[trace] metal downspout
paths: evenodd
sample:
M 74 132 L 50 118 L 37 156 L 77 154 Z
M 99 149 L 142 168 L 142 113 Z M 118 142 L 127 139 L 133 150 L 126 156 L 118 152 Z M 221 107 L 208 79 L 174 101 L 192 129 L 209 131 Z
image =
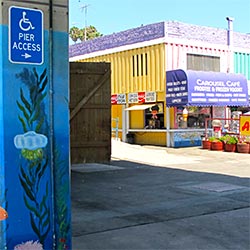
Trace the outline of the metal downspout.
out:
M 227 68 L 228 73 L 233 72 L 234 70 L 234 54 L 233 49 L 234 45 L 233 34 L 233 24 L 234 18 L 230 17 L 226 17 L 226 19 L 228 22 L 227 39 L 227 43 L 229 52 L 228 61 L 229 59 L 228 66 L 228 70 Z
M 52 222 L 53 242 L 53 249 L 56 249 L 56 244 L 55 225 L 56 221 L 55 212 L 55 198 L 54 194 L 55 190 L 54 175 L 55 174 L 54 167 L 54 130 L 53 99 L 53 0 L 49 0 L 49 80 L 49 111 L 50 123 L 49 121 L 50 127 L 50 143 L 51 171 L 51 188 L 52 208 Z
M 169 147 L 171 146 L 170 137 L 171 136 L 170 129 L 170 108 L 166 106 L 166 112 L 165 110 L 166 117 L 165 115 L 166 131 L 166 146 Z M 168 31 L 167 22 L 165 22 L 164 25 L 164 37 L 165 55 L 165 76 L 166 78 L 166 73 L 168 69 L 168 49 L 167 45 L 168 39 Z M 166 80 L 165 78 L 165 82 L 164 89 L 166 95 Z M 166 97 L 165 99 L 165 105 L 166 103 Z M 173 68 L 173 63 L 172 66 Z
M 166 128 L 167 134 L 166 132 L 167 138 L 167 145 L 165 146 L 170 147 L 171 147 L 171 142 L 170 138 L 171 140 L 170 136 L 171 138 L 170 127 L 170 109 L 168 106 L 166 109 Z

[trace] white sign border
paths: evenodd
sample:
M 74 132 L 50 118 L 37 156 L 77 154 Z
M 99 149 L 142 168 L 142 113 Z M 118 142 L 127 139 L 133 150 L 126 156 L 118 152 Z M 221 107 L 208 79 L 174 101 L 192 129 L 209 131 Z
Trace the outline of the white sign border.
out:
M 9 17 L 8 24 L 8 58 L 11 63 L 20 64 L 41 65 L 44 63 L 44 20 L 43 11 L 38 9 L 29 8 L 18 6 L 10 6 L 8 12 L 8 19 Z M 11 28 L 10 30 L 11 24 L 11 10 L 12 8 L 16 8 L 26 10 L 36 11 L 41 13 L 42 17 L 41 24 L 42 32 L 41 36 L 42 56 L 41 60 L 42 59 L 40 63 L 26 62 L 22 62 L 12 61 L 11 58 Z

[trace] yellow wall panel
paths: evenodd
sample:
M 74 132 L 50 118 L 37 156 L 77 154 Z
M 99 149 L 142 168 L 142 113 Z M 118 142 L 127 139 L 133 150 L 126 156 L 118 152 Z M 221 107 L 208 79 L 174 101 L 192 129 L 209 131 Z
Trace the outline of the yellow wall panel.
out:
M 80 61 L 99 62 L 103 61 L 111 63 L 111 71 L 112 69 L 111 78 L 111 93 L 128 93 L 144 91 L 165 91 L 165 50 L 164 44 L 160 44 L 134 49 L 100 56 L 89 58 Z
M 160 66 L 161 69 L 159 73 L 161 81 L 160 91 L 161 90 L 162 92 L 162 89 L 165 94 L 166 92 L 166 73 L 165 56 L 165 45 L 161 45 L 160 50 L 160 58 L 161 56 L 160 61 L 161 65 Z
M 142 87 L 143 91 L 147 91 L 147 80 L 148 76 L 146 75 L 147 69 L 147 59 L 145 47 L 143 48 L 142 49 L 142 53 L 143 57 L 142 68 L 143 72 L 145 72 L 145 73 L 142 77 Z
M 112 105 L 111 116 L 111 118 L 118 118 L 119 120 L 119 129 L 123 128 L 122 127 L 122 105 Z
M 140 144 L 145 145 L 145 144 L 150 145 L 155 145 L 166 146 L 166 133 L 162 132 L 163 133 L 159 132 L 137 132 L 135 136 L 135 142 L 136 144 Z
M 133 129 L 139 129 L 144 128 L 145 124 L 144 123 L 144 109 L 143 111 L 141 110 L 137 110 L 133 111 L 130 111 L 129 113 L 130 125 L 131 123 L 130 128 Z
M 150 91 L 154 91 L 155 89 L 155 73 L 156 75 L 155 68 L 155 63 L 156 65 L 155 56 L 155 51 L 151 49 L 149 52 L 150 57 L 149 60 L 149 66 L 150 64 L 149 71 L 149 79 L 150 83 L 148 87 Z
M 136 57 L 137 56 L 133 55 L 132 60 L 133 60 L 132 65 L 133 63 L 132 68 L 132 73 L 131 71 L 132 79 L 132 83 L 130 91 L 129 91 L 126 93 L 132 92 L 136 92 L 137 90 L 137 80 L 136 78 L 137 74 L 137 70 Z
M 123 92 L 125 93 L 127 89 L 128 91 L 129 89 L 130 84 L 132 81 L 132 74 L 131 76 L 132 72 L 131 74 L 132 70 L 132 64 L 130 63 L 131 61 L 131 53 L 128 52 L 125 56 L 125 65 L 126 63 L 125 71 L 126 69 L 125 73 L 126 71 L 125 76 L 126 80 Z
M 118 93 L 118 73 L 117 75 L 118 69 L 118 63 L 117 58 L 115 55 L 112 59 L 113 67 L 113 69 L 112 73 L 114 77 L 114 82 L 112 82 L 113 88 L 114 93 Z M 117 73 L 114 73 L 115 72 Z
M 170 128 L 175 128 L 175 109 L 176 108 L 172 107 L 170 109 Z
M 133 73 L 133 66 L 132 62 L 133 58 L 132 60 L 133 51 L 131 50 L 127 52 L 128 60 L 130 70 L 131 71 L 127 72 L 129 78 L 129 82 L 127 84 L 127 93 L 132 92 L 133 92 L 133 78 L 134 80 Z
M 155 89 L 155 91 L 159 91 L 161 90 L 160 87 L 161 79 L 160 81 L 161 72 L 162 70 L 160 66 L 161 66 L 160 54 L 159 47 L 156 47 L 155 51 L 156 61 L 157 62 L 155 66 L 156 67 L 155 72 L 156 72 L 155 79 L 156 84 Z
M 124 72 L 126 72 L 126 64 L 125 60 L 126 62 L 126 57 L 122 57 L 121 60 L 121 70 L 123 73 L 121 77 L 121 93 L 125 92 L 126 86 L 126 75 L 128 75 Z
M 157 101 L 160 102 L 165 102 L 166 100 L 166 93 L 164 92 L 157 92 Z

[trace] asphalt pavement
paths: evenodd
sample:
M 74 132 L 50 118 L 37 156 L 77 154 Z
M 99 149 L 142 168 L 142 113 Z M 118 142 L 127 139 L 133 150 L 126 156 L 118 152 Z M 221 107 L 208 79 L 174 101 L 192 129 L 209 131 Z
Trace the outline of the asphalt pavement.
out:
M 182 148 L 172 148 L 134 145 L 112 140 L 112 159 L 110 164 L 82 164 L 72 165 L 71 175 L 72 179 L 72 241 L 74 250 L 232 250 L 250 250 L 250 154 L 233 153 L 204 150 L 200 147 Z

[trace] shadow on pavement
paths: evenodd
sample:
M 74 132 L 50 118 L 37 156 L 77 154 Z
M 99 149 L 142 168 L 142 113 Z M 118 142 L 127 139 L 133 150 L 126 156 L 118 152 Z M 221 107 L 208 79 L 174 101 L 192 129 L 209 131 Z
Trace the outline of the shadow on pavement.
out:
M 76 167 L 72 167 L 72 217 L 73 239 L 73 249 L 86 250 L 103 249 L 136 250 L 143 249 L 193 250 L 197 249 L 204 250 L 212 249 L 216 250 L 237 249 L 245 250 L 249 249 L 250 243 L 249 239 L 250 233 L 249 215 L 250 193 L 249 178 L 245 178 L 219 174 L 199 172 L 165 167 L 159 167 L 122 160 L 111 160 L 110 165 L 98 164 L 83 165 Z

